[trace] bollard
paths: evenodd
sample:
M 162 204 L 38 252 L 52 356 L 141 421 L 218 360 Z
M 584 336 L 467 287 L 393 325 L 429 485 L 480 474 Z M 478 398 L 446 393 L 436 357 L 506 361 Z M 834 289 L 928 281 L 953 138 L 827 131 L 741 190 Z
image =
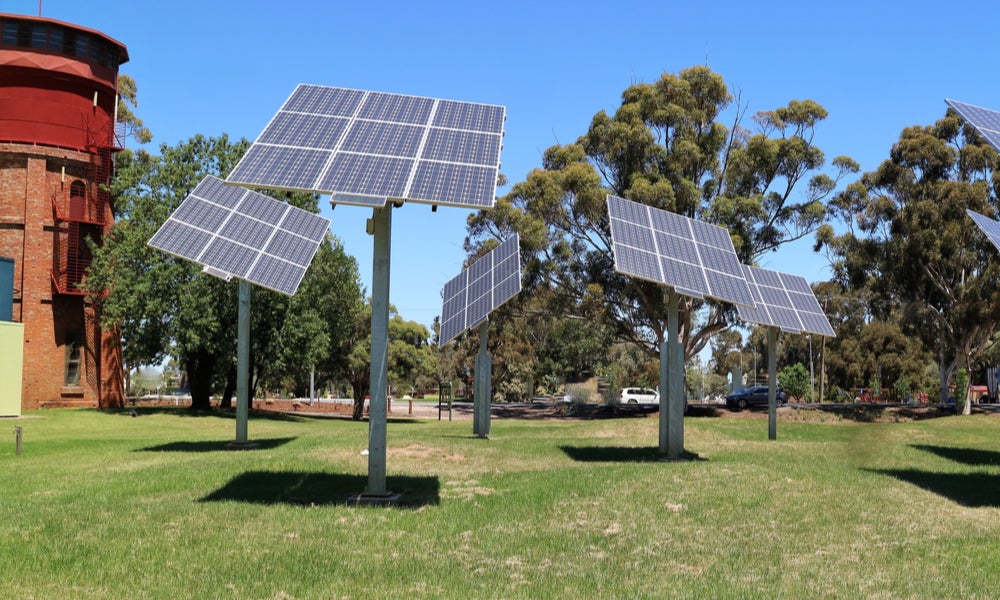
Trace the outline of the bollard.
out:
M 14 430 L 16 441 L 16 455 L 21 455 L 22 451 L 22 426 L 15 426 Z

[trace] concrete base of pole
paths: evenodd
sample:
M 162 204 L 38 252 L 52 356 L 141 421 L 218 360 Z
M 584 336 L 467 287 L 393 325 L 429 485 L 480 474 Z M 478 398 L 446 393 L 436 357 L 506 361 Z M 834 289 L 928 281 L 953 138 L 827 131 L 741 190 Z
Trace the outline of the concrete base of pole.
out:
M 390 492 L 375 494 L 364 493 L 351 496 L 348 499 L 348 504 L 359 506 L 389 506 L 398 505 L 401 500 L 401 494 Z
M 234 450 L 238 451 L 243 450 L 252 450 L 257 449 L 260 447 L 259 443 L 253 442 L 242 442 L 234 441 L 226 444 L 225 449 L 230 450 Z

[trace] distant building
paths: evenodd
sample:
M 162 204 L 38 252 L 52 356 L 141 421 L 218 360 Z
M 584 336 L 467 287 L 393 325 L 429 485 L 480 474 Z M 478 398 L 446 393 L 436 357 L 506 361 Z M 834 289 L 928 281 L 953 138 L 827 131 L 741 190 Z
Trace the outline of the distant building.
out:
M 123 401 L 121 337 L 101 328 L 92 305 L 77 288 L 91 259 L 87 237 L 99 245 L 113 222 L 110 196 L 105 186 L 112 176 L 114 151 L 121 149 L 115 134 L 118 68 L 129 59 L 125 45 L 97 31 L 51 19 L 0 13 L 0 256 L 14 258 L 12 320 L 24 324 L 24 367 L 22 405 L 24 409 L 52 406 L 120 406 Z

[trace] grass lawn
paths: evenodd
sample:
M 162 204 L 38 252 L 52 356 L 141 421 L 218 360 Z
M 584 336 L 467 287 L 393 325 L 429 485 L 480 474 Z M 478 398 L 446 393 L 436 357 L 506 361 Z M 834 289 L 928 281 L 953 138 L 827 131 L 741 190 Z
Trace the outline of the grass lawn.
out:
M 403 494 L 406 505 L 391 508 L 348 506 L 347 497 L 364 490 L 367 479 L 367 422 L 279 415 L 252 415 L 249 434 L 262 448 L 238 453 L 223 448 L 236 434 L 232 415 L 192 415 L 183 410 L 147 409 L 134 418 L 125 413 L 78 410 L 39 411 L 0 424 L 0 598 L 365 598 L 996 598 L 1000 593 L 1000 417 L 981 415 L 875 425 L 828 418 L 823 422 L 779 422 L 778 441 L 768 441 L 766 419 L 686 418 L 684 445 L 700 459 L 678 463 L 657 460 L 657 418 L 523 421 L 494 419 L 490 441 L 473 438 L 471 421 L 391 420 L 388 425 L 388 488 Z M 23 455 L 15 456 L 13 426 L 23 427 Z

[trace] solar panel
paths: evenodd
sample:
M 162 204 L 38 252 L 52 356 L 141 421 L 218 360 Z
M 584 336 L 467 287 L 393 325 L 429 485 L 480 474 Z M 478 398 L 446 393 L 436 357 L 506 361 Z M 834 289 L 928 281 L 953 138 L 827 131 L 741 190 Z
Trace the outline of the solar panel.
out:
M 995 220 L 974 211 L 967 209 L 966 212 L 994 245 L 1000 251 L 1000 223 Z
M 791 333 L 809 333 L 830 337 L 836 337 L 834 331 L 808 283 L 803 277 L 766 269 L 744 265 L 746 280 L 754 296 L 755 307 L 737 306 L 740 318 L 749 322 L 770 326 L 774 326 Z
M 226 186 L 220 178 L 206 176 L 152 237 L 147 244 L 160 250 L 203 265 L 205 272 L 227 280 L 236 277 L 288 295 L 295 293 L 330 224 L 328 219 L 249 190 Z
M 608 194 L 607 199 L 616 271 L 672 287 L 680 294 L 700 298 L 708 296 L 740 305 L 753 306 L 754 301 L 728 232 L 723 228 Z
M 383 207 L 390 198 L 423 203 L 483 208 L 494 205 L 505 114 L 502 106 L 313 85 L 299 84 L 227 178 L 227 183 L 256 187 L 329 193 L 333 203 Z
M 443 300 L 439 345 L 443 345 L 463 332 L 484 322 L 490 313 L 521 291 L 521 277 L 519 243 L 519 236 L 515 234 L 470 265 L 457 276 L 445 284 L 442 294 Z
M 974 127 L 979 134 L 983 136 L 994 149 L 1000 152 L 1000 112 L 946 98 L 945 102 L 958 113 L 961 118 Z

